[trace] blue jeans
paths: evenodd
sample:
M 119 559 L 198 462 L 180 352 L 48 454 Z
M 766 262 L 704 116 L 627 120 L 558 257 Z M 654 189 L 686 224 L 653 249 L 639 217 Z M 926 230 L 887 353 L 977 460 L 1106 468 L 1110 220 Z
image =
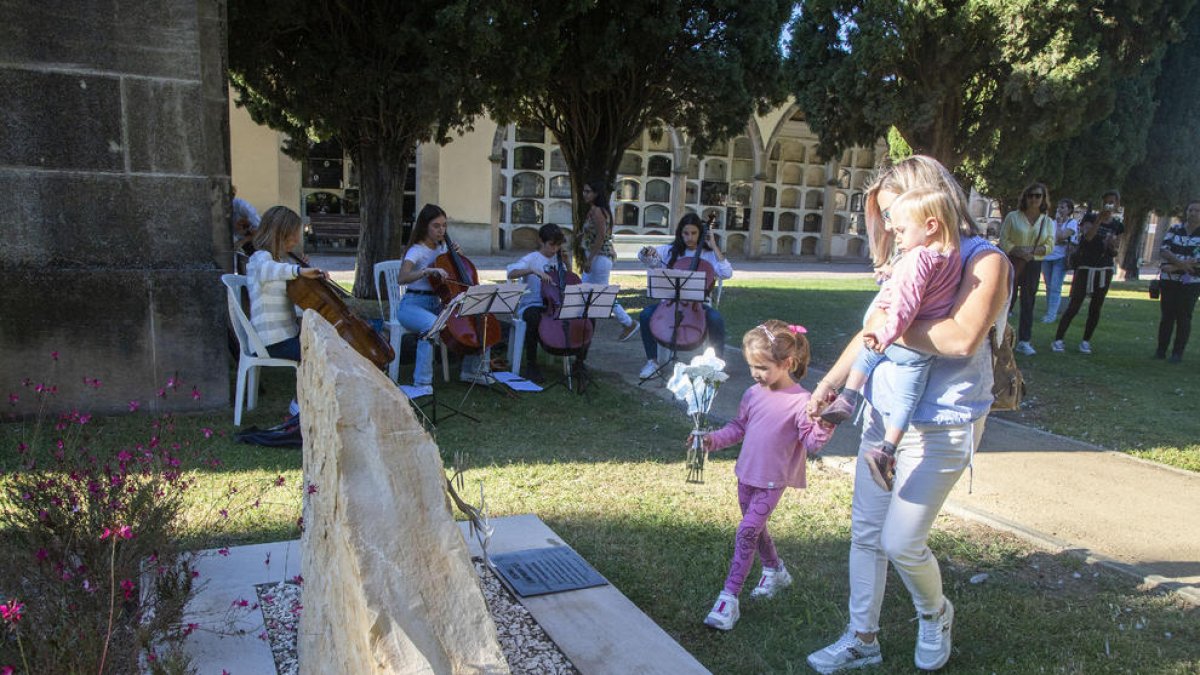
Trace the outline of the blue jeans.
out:
M 718 358 L 722 358 L 725 340 L 725 323 L 720 313 L 710 305 L 705 304 L 705 308 L 707 328 L 707 344 L 713 347 Z M 655 303 L 643 309 L 640 316 L 641 330 L 641 337 L 647 360 L 655 360 L 657 356 L 657 342 L 650 329 L 650 319 L 661 303 Z
M 918 402 L 924 394 L 929 375 L 930 367 L 934 357 L 893 343 L 881 353 L 863 347 L 851 369 L 869 376 L 877 364 L 886 358 L 896 365 L 896 376 L 893 382 L 894 388 L 885 406 L 886 410 L 881 410 L 887 428 L 892 429 L 906 430 Z
M 266 347 L 269 357 L 287 359 L 298 361 L 300 360 L 301 348 L 299 336 L 294 337 L 275 343 Z
M 397 307 L 395 319 L 408 331 L 418 334 L 418 338 L 431 328 L 441 310 L 441 301 L 437 296 L 421 294 L 405 293 Z M 417 344 L 413 378 L 413 383 L 418 386 L 432 385 L 433 376 L 433 346 L 428 340 L 418 339 Z M 466 375 L 473 374 L 479 368 L 481 355 L 475 354 L 462 357 L 461 374 Z
M 1046 289 L 1047 304 L 1046 317 L 1057 318 L 1061 302 L 1061 292 L 1066 270 L 1066 256 L 1053 260 L 1042 260 L 1042 274 Z

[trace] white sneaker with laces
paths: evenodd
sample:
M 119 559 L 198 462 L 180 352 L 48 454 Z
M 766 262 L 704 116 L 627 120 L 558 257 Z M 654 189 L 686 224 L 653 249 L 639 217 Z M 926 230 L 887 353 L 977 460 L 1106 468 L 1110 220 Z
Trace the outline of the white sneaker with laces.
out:
M 719 630 L 730 631 L 740 616 L 738 598 L 723 590 L 719 595 L 712 609 L 705 619 L 704 624 Z
M 781 560 L 778 568 L 762 567 L 762 576 L 750 595 L 750 599 L 769 599 L 774 597 L 778 592 L 792 584 L 793 579 Z
M 867 644 L 858 638 L 855 631 L 848 627 L 844 634 L 834 643 L 809 655 L 806 662 L 817 672 L 826 675 L 844 670 L 857 669 L 883 662 L 878 640 Z
M 919 623 L 918 636 L 914 656 L 915 665 L 921 670 L 938 670 L 946 664 L 951 654 L 952 640 L 952 627 L 954 616 L 954 608 L 951 602 L 944 598 L 944 605 L 941 614 L 922 614 L 918 615 Z
M 1080 353 L 1085 354 L 1092 354 L 1092 350 L 1089 342 L 1085 340 L 1080 343 L 1079 348 Z
M 1054 340 L 1051 345 L 1051 350 L 1057 353 L 1061 353 L 1065 351 L 1065 347 L 1062 340 Z
M 1016 351 L 1026 355 L 1035 355 L 1036 351 L 1028 341 L 1018 341 L 1014 349 Z
M 654 375 L 655 371 L 658 370 L 659 364 L 654 360 L 648 360 L 639 373 L 639 378 L 646 379 Z
M 431 385 L 400 385 L 401 390 L 411 401 L 421 397 L 428 396 L 433 394 L 433 389 Z
M 496 383 L 494 376 L 490 373 L 486 372 L 478 372 L 474 373 L 461 373 L 459 378 L 461 382 L 482 385 L 492 385 Z

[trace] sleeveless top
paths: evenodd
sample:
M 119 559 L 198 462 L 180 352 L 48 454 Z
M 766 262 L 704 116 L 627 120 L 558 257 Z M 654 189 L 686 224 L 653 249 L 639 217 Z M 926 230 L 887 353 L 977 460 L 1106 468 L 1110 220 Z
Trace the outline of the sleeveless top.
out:
M 937 356 L 932 362 L 926 388 L 913 413 L 910 423 L 920 425 L 964 425 L 987 415 L 993 401 L 992 389 L 993 377 L 990 340 L 985 339 L 973 355 L 966 357 Z M 884 360 L 873 371 L 865 389 L 865 397 L 872 405 L 886 410 L 894 395 L 895 388 L 896 366 L 889 360 Z M 975 256 L 988 251 L 1002 252 L 983 237 L 975 236 L 962 239 L 960 247 L 964 268 Z
M 585 252 L 590 251 L 598 233 L 597 229 L 592 220 L 590 212 L 588 217 L 584 222 L 582 227 L 583 247 Z M 608 223 L 608 231 L 604 241 L 598 251 L 597 255 L 603 255 L 616 262 L 616 255 L 613 242 L 612 223 Z

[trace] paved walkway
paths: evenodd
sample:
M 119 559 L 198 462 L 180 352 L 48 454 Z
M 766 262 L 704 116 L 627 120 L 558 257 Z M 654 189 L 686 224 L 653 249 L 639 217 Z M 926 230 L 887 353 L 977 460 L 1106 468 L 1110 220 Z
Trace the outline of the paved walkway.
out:
M 959 481 L 946 510 L 1017 534 L 1049 549 L 1074 551 L 1154 583 L 1173 588 L 1192 602 L 1200 605 L 1200 518 L 1200 474 L 1169 468 L 994 417 L 988 423 L 981 449 L 975 457 L 973 491 L 969 495 L 967 478 Z M 615 372 L 634 385 L 644 359 L 638 339 L 618 343 L 616 321 L 600 324 L 588 362 L 603 370 Z M 738 277 L 826 277 L 832 275 L 868 276 L 866 265 L 780 262 L 739 262 Z M 715 398 L 714 417 L 728 418 L 735 415 L 741 392 L 752 383 L 739 349 L 727 348 L 725 356 L 731 378 Z M 824 460 L 852 473 L 858 438 L 856 427 L 841 427 L 823 453 Z M 321 257 L 313 263 L 334 273 L 335 278 L 350 278 L 354 258 Z M 499 279 L 509 258 L 473 258 L 484 279 Z M 617 274 L 642 271 L 636 260 L 617 264 Z M 811 389 L 824 372 L 812 370 L 802 384 Z M 647 383 L 648 388 L 667 398 L 672 397 L 659 383 Z

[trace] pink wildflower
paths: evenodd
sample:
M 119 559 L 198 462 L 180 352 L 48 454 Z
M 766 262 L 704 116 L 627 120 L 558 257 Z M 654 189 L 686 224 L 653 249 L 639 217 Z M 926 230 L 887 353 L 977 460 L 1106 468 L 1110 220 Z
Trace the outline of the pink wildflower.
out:
M 126 525 L 122 525 L 119 529 L 117 533 L 121 538 L 127 540 L 133 538 L 133 532 L 130 526 Z
M 14 599 L 6 604 L 0 604 L 0 617 L 5 621 L 15 624 L 22 618 L 22 612 L 24 608 L 24 603 L 19 603 Z
M 201 393 L 197 386 L 193 386 L 191 396 L 193 400 L 199 400 L 201 397 Z
M 48 560 L 49 555 L 48 551 L 44 548 L 39 548 L 35 554 L 36 559 L 41 562 Z
M 50 355 L 52 359 L 52 360 L 57 361 L 59 358 L 59 352 L 57 351 L 52 351 Z
M 199 628 L 199 625 L 195 623 L 187 623 L 182 634 L 185 636 L 189 635 L 193 632 Z
M 310 495 L 318 493 L 319 489 L 317 485 L 310 483 L 307 487 L 307 493 Z
M 292 582 L 298 585 L 302 585 L 304 581 L 303 577 L 302 576 L 298 574 L 292 578 Z
M 232 602 L 232 606 L 237 607 L 249 607 L 249 602 L 244 599 L 237 599 Z
M 0 675 L 14 675 L 15 671 L 13 667 L 9 665 L 0 666 Z
M 222 508 L 219 511 L 220 516 L 224 519 L 227 519 L 229 515 L 227 509 Z
M 201 429 L 201 432 L 204 436 L 207 439 L 212 437 L 214 433 L 213 429 L 205 427 Z
M 140 407 L 140 403 L 136 400 L 130 400 L 128 405 L 129 409 L 129 412 L 136 412 Z
M 161 398 L 165 398 L 166 394 L 166 392 L 165 388 L 161 388 L 157 390 L 157 397 Z
M 172 389 L 176 389 L 178 386 L 178 380 L 173 376 L 169 377 L 166 383 L 166 387 Z
M 275 479 L 274 484 L 276 487 L 283 486 L 285 483 L 285 478 L 281 475 Z
M 136 587 L 134 583 L 130 579 L 125 579 L 121 581 L 120 586 L 124 593 L 124 599 L 130 599 Z
M 15 393 L 9 393 L 8 398 L 9 404 L 15 406 L 19 401 L 19 396 Z
M 228 548 L 222 548 L 217 550 L 218 554 L 224 557 L 228 557 L 230 554 L 230 552 Z

